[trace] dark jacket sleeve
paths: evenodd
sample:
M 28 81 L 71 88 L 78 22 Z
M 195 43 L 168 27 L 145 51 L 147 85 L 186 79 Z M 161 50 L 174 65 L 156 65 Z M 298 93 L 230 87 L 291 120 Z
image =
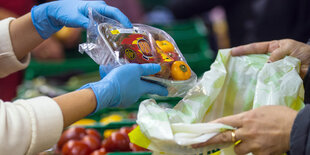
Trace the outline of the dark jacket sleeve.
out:
M 310 104 L 306 104 L 306 106 L 300 111 L 295 119 L 292 129 L 290 137 L 290 155 L 306 155 L 310 154 L 310 134 L 309 130 L 310 124 Z
M 309 65 L 308 71 L 304 79 L 304 82 L 303 82 L 305 90 L 304 99 L 304 103 L 310 103 L 310 67 Z M 310 45 L 310 38 L 307 44 Z

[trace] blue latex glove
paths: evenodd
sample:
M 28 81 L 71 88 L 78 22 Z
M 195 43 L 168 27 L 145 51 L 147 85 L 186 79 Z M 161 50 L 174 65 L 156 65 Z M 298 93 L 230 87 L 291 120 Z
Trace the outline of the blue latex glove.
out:
M 110 71 L 114 69 L 114 67 L 110 65 L 105 65 L 107 66 L 103 65 L 100 65 L 99 70 L 99 72 L 101 79 L 105 77 Z
M 56 1 L 43 4 L 38 6 L 34 6 L 31 11 L 31 15 L 32 21 L 36 29 L 42 38 L 46 39 L 59 30 L 64 26 L 71 27 L 76 27 L 74 28 L 80 27 L 87 28 L 89 24 L 88 13 L 88 9 L 89 7 L 103 15 L 116 20 L 120 22 L 124 26 L 130 28 L 132 27 L 132 25 L 128 18 L 118 9 L 114 7 L 109 6 L 103 1 L 90 1 L 68 0 L 61 1 Z
M 128 64 L 121 66 L 114 69 L 110 72 L 102 79 L 100 81 L 87 84 L 79 89 L 91 88 L 95 94 L 97 101 L 97 106 L 95 112 L 103 108 L 110 107 L 127 107 L 136 102 L 142 95 L 147 94 L 157 94 L 163 96 L 167 96 L 168 92 L 166 88 L 159 85 L 141 80 L 141 76 L 145 76 L 154 74 L 160 71 L 161 67 L 157 64 Z

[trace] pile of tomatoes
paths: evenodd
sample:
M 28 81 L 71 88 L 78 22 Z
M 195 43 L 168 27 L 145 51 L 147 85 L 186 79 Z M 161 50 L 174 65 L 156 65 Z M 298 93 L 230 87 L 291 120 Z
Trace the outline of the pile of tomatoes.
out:
M 114 132 L 107 138 L 102 141 L 102 137 L 98 131 L 94 129 L 86 129 L 82 127 L 76 127 L 70 128 L 64 131 L 60 139 L 57 144 L 57 151 L 63 155 L 105 155 L 109 152 L 124 152 L 135 151 L 133 152 L 140 151 L 149 151 L 134 144 L 129 141 L 128 133 L 132 131 L 136 126 L 135 125 L 131 127 L 123 127 L 118 130 Z

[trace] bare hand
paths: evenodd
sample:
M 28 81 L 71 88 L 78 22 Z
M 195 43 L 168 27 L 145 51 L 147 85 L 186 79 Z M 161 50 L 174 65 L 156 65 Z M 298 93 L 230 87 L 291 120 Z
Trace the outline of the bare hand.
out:
M 251 152 L 255 154 L 280 154 L 288 151 L 289 147 L 290 135 L 294 120 L 298 112 L 296 111 L 284 106 L 264 106 L 262 107 L 235 115 L 224 117 L 211 122 L 214 123 L 221 123 L 225 124 L 230 125 L 237 128 L 235 131 L 235 136 L 236 140 L 241 140 L 241 142 L 234 147 L 236 154 L 246 154 Z M 232 131 L 226 131 L 219 134 L 214 137 L 206 142 L 198 144 L 193 145 L 193 147 L 202 147 L 202 146 L 219 144 L 232 143 Z
M 301 62 L 301 70 L 300 74 L 302 78 L 304 78 L 308 70 L 308 69 L 310 62 L 310 46 L 301 42 L 289 39 L 282 39 L 284 40 L 279 40 L 266 42 L 254 43 L 246 45 L 236 47 L 232 49 L 232 54 L 233 56 L 237 56 L 249 54 L 258 54 L 271 53 L 269 60 L 271 62 L 273 62 L 281 59 L 285 57 L 286 56 L 290 56 L 298 58 Z

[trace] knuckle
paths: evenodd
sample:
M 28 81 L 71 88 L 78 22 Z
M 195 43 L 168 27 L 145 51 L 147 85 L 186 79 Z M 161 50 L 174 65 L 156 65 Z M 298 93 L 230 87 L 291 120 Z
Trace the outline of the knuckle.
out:
M 223 132 L 225 133 L 221 134 L 220 139 L 222 142 L 230 142 L 231 141 L 230 137 L 231 139 L 230 132 L 231 131 L 226 131 L 228 132 Z

